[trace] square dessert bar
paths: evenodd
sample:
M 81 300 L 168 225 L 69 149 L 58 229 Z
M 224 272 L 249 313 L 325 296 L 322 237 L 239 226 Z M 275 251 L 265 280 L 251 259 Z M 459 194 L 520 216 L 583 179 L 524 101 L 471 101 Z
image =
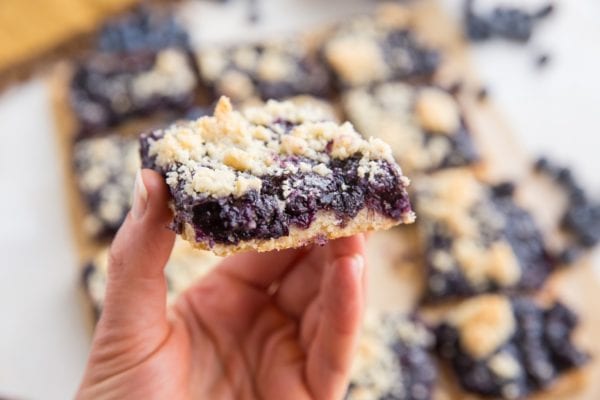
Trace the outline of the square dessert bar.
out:
M 266 105 L 247 109 L 242 113 L 233 110 L 229 100 L 223 97 L 218 103 L 213 117 L 207 117 L 141 135 L 142 166 L 159 171 L 165 178 L 171 192 L 174 214 L 173 229 L 199 248 L 210 249 L 220 255 L 246 250 L 266 251 L 301 246 L 371 230 L 388 228 L 401 223 L 411 223 L 415 220 L 406 191 L 409 182 L 393 159 L 388 145 L 378 139 L 363 140 L 350 123 L 340 124 L 329 121 L 319 107 L 297 106 L 290 102 L 268 101 Z
M 396 81 L 375 85 L 368 88 L 357 88 L 346 91 L 343 95 L 343 108 L 349 119 L 362 134 L 377 137 L 391 145 L 394 155 L 408 173 L 428 172 L 436 169 L 469 165 L 477 161 L 478 156 L 470 134 L 465 123 L 459 104 L 450 93 L 440 88 L 431 86 L 418 86 Z
M 139 143 L 137 138 L 129 138 L 114 134 L 101 137 L 94 137 L 80 140 L 76 142 L 73 149 L 74 167 L 76 183 L 84 201 L 87 213 L 83 225 L 87 233 L 98 238 L 110 238 L 115 234 L 124 220 L 130 208 L 132 192 L 136 173 L 141 166 L 139 154 Z
M 180 112 L 186 110 L 191 106 L 196 95 L 197 77 L 189 55 L 186 51 L 176 48 L 169 48 L 154 52 L 141 52 L 124 54 L 112 53 L 97 53 L 87 58 L 77 65 L 70 83 L 70 100 L 74 115 L 77 122 L 79 135 L 89 135 L 119 124 L 133 117 L 141 117 L 160 111 Z
M 384 314 L 371 311 L 366 314 L 357 352 L 352 365 L 349 389 L 345 396 L 345 400 L 427 400 L 432 399 L 437 376 L 437 366 L 429 351 L 434 346 L 434 336 L 420 321 L 413 316 L 397 314 Z
M 171 303 L 184 291 L 218 264 L 221 259 L 210 252 L 197 251 L 188 243 L 182 240 L 177 240 L 170 257 L 165 268 L 165 275 L 167 282 L 167 302 Z M 97 320 L 104 305 L 108 270 L 108 248 L 99 251 L 97 255 L 83 268 L 82 281 L 85 292 L 93 308 Z
M 213 47 L 204 49 L 197 54 L 197 63 L 202 81 L 211 91 L 215 99 L 223 95 L 230 97 L 233 102 L 240 102 L 253 98 L 257 98 L 263 100 L 276 99 L 280 100 L 301 94 L 324 97 L 330 93 L 330 81 L 327 69 L 307 43 L 300 39 L 272 41 L 260 44 L 249 44 L 226 48 Z
M 415 208 L 420 217 L 418 226 L 424 248 L 427 276 L 425 300 L 432 301 L 469 296 L 489 292 L 509 292 L 535 290 L 542 286 L 553 268 L 541 234 L 530 214 L 516 205 L 512 197 L 512 187 L 506 185 L 490 188 L 477 181 L 470 170 L 463 169 L 441 171 L 423 178 L 419 182 L 415 197 Z
M 520 399 L 539 390 L 549 388 L 560 374 L 581 366 L 589 360 L 589 356 L 578 349 L 572 339 L 572 334 L 578 323 L 577 315 L 563 304 L 559 302 L 546 306 L 542 306 L 527 298 L 511 298 L 501 295 L 488 294 L 470 299 L 453 309 L 436 330 L 437 352 L 444 359 L 448 360 L 460 383 L 464 390 L 486 396 L 507 399 Z
M 364 86 L 396 79 L 411 80 L 430 80 L 441 61 L 440 52 L 423 42 L 411 27 L 412 12 L 409 7 L 398 4 L 387 3 L 379 6 L 373 16 L 363 16 L 344 22 L 337 27 L 323 45 L 322 56 L 342 88 Z

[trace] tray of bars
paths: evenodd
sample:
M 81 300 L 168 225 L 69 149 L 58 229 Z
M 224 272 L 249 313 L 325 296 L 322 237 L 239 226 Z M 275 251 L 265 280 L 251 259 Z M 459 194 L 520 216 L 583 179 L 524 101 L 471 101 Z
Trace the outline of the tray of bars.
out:
M 362 136 L 384 140 L 412 183 L 408 191 L 418 217 L 416 223 L 372 234 L 367 248 L 371 277 L 368 310 L 348 392 L 347 399 L 415 399 L 516 398 L 593 399 L 599 398 L 600 352 L 600 317 L 592 310 L 600 284 L 586 255 L 597 239 L 580 216 L 593 210 L 569 171 L 542 160 L 535 163 L 519 147 L 507 124 L 481 89 L 471 65 L 462 29 L 432 0 L 409 2 L 366 2 L 330 17 L 293 22 L 281 30 L 281 18 L 264 3 L 264 17 L 250 9 L 250 22 L 237 23 L 246 3 L 181 2 L 167 6 L 143 7 L 109 21 L 83 57 L 57 65 L 50 77 L 59 145 L 66 178 L 72 229 L 81 263 L 82 286 L 95 317 L 101 312 L 106 278 L 108 244 L 128 212 L 135 173 L 140 168 L 139 135 L 185 120 L 211 115 L 220 96 L 229 96 L 234 108 L 243 109 L 273 99 L 311 106 L 336 121 L 349 121 Z M 183 240 L 177 242 L 165 272 L 169 286 L 169 301 L 217 264 L 220 258 L 209 251 L 197 250 Z M 310 5 L 297 4 L 299 20 L 310 13 Z

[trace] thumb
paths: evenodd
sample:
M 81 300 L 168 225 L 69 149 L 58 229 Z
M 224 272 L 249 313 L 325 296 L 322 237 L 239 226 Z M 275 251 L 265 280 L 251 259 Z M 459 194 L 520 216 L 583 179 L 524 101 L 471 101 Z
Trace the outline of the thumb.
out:
M 122 338 L 144 336 L 144 342 L 150 343 L 164 339 L 164 332 L 168 325 L 166 313 L 166 298 L 167 286 L 163 271 L 173 247 L 175 234 L 166 227 L 173 217 L 168 207 L 169 192 L 162 177 L 154 171 L 144 170 L 137 173 L 131 211 L 116 236 L 111 247 L 105 303 L 99 323 L 99 330 L 106 329 Z

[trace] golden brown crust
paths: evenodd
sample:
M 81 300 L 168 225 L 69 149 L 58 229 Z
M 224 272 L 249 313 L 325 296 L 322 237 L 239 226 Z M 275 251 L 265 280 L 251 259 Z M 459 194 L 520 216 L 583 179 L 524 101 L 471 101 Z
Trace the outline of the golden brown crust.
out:
M 272 239 L 263 240 L 259 239 L 244 241 L 234 245 L 215 244 L 212 248 L 206 243 L 196 243 L 194 230 L 192 226 L 187 223 L 181 236 L 199 249 L 210 250 L 220 256 L 225 256 L 240 252 L 249 251 L 265 252 L 269 251 L 300 247 L 315 243 L 323 239 L 331 240 L 343 237 L 351 236 L 355 234 L 388 229 L 403 222 L 410 223 L 414 221 L 415 217 L 412 213 L 406 217 L 405 221 L 392 220 L 365 209 L 359 212 L 357 216 L 350 221 L 344 226 L 340 226 L 340 222 L 332 212 L 318 212 L 310 228 L 302 229 L 292 227 L 288 236 Z

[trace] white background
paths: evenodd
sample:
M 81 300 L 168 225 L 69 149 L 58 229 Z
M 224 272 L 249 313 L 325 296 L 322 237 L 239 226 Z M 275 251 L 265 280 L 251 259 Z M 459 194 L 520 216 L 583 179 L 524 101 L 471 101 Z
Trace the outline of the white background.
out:
M 0 96 L 0 395 L 31 398 L 64 399 L 73 395 L 83 368 L 90 339 L 87 316 L 78 293 L 78 268 L 70 235 L 62 177 L 59 166 L 51 111 L 45 84 L 40 78 L 11 89 Z M 600 181 L 597 177 L 600 166 L 600 38 L 600 3 L 596 0 L 559 1 L 557 14 L 539 28 L 530 44 L 522 46 L 498 42 L 479 45 L 472 50 L 480 74 L 522 144 L 531 154 L 549 153 L 574 167 L 581 178 L 595 194 L 600 195 Z M 315 0 L 265 0 L 262 4 L 269 7 L 267 31 L 289 28 L 292 22 L 286 17 L 292 15 L 299 24 L 312 24 L 338 13 L 348 13 L 365 8 L 365 2 L 358 0 L 319 1 Z M 233 5 L 235 18 L 218 22 L 225 30 L 230 25 L 243 30 L 244 10 Z M 534 65 L 535 56 L 545 50 L 552 56 L 547 69 L 538 72 Z M 445 0 L 449 10 L 456 14 L 460 0 Z

